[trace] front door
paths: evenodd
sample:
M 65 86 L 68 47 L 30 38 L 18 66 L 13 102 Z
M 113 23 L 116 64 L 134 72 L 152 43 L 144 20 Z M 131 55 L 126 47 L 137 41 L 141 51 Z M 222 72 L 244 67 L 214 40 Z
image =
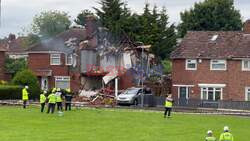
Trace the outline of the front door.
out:
M 42 77 L 41 80 L 41 89 L 44 90 L 48 90 L 48 77 Z
M 189 92 L 189 88 L 187 87 L 179 87 L 179 105 L 182 106 L 186 106 L 188 104 Z
M 188 87 L 179 87 L 179 98 L 182 99 L 188 99 L 189 98 L 189 94 Z

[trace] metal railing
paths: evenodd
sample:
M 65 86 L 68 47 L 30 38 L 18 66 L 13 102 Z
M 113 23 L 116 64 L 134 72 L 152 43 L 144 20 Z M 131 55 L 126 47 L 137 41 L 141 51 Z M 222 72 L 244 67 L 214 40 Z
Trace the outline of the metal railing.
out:
M 178 99 L 174 101 L 174 106 L 186 107 L 195 108 L 208 108 L 225 109 L 229 109 L 246 110 L 250 110 L 250 100 L 249 102 L 245 101 L 212 101 L 196 99 Z M 165 97 L 161 97 L 150 95 L 145 95 L 144 98 L 144 106 L 149 107 L 163 107 L 165 102 Z

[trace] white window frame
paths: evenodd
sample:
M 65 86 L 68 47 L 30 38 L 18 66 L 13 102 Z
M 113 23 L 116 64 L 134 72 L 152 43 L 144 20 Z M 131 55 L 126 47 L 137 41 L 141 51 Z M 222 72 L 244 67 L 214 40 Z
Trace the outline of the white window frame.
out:
M 250 99 L 250 98 L 248 98 L 248 92 L 250 92 L 250 91 L 247 90 L 250 90 L 250 87 L 245 87 L 245 101 L 250 101 L 248 99 Z
M 227 60 L 217 59 L 214 59 L 210 60 L 210 70 L 219 70 L 223 71 L 227 70 Z M 213 64 L 216 64 L 212 62 L 214 61 L 220 61 L 218 62 L 223 61 L 225 65 L 225 68 L 221 69 L 215 68 L 217 69 L 213 68 Z M 216 63 L 219 64 L 223 64 L 221 63 Z
M 61 65 L 61 54 L 50 54 L 50 65 Z M 53 59 L 59 59 L 59 63 L 53 63 Z
M 243 60 L 242 61 L 242 71 L 250 71 L 250 59 L 247 60 L 247 59 Z M 245 68 L 244 63 L 246 61 L 248 61 L 249 65 L 249 68 Z
M 197 59 L 186 59 L 185 68 L 187 70 L 197 70 Z M 195 64 L 195 68 L 188 68 L 188 64 Z M 192 62 L 189 62 L 190 61 Z
M 65 58 L 66 60 L 65 59 L 66 65 L 70 66 L 73 65 L 73 54 L 64 55 L 66 56 Z M 71 63 L 68 62 L 68 57 L 72 58 L 71 59 Z
M 69 83 L 70 84 L 70 76 L 55 76 L 55 87 L 57 87 L 57 81 L 68 81 Z M 70 86 L 69 84 L 69 88 Z
M 213 101 L 216 101 L 216 98 L 215 93 L 218 91 L 220 91 L 220 100 L 223 100 L 223 87 L 202 87 L 200 88 L 201 92 L 201 100 L 208 100 L 208 88 L 213 88 Z M 204 93 L 203 89 L 205 89 L 206 95 L 205 99 L 203 96 L 203 91 Z M 220 89 L 221 90 L 216 90 L 216 89 Z

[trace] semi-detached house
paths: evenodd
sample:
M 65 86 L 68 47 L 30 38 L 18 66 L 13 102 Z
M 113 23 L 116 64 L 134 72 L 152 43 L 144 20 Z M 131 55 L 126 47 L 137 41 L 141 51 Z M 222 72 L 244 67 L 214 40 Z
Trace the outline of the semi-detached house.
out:
M 243 31 L 189 31 L 187 34 L 171 56 L 173 65 L 172 78 L 173 83 L 172 92 L 176 99 L 197 99 L 213 101 L 223 100 L 244 101 L 250 101 L 250 20 L 245 22 Z

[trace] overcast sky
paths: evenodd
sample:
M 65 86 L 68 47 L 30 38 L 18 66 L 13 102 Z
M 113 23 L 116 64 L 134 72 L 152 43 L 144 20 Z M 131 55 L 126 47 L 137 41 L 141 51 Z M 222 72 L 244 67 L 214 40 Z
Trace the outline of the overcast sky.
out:
M 16 34 L 22 31 L 21 29 L 24 27 L 28 28 L 31 23 L 34 16 L 42 11 L 47 10 L 59 10 L 68 12 L 73 20 L 79 12 L 84 9 L 92 9 L 92 7 L 99 7 L 98 0 L 2 0 L 2 25 L 0 29 L 0 37 L 6 36 L 10 33 L 14 33 Z M 170 19 L 171 22 L 178 23 L 180 20 L 179 13 L 184 10 L 191 8 L 194 3 L 203 0 L 147 0 L 152 6 L 156 5 L 159 7 L 165 6 L 167 8 Z M 244 20 L 250 18 L 250 0 L 235 0 L 235 4 L 236 8 L 240 10 Z M 133 12 L 141 13 L 143 9 L 146 0 L 126 0 L 128 3 L 128 7 L 130 7 Z

